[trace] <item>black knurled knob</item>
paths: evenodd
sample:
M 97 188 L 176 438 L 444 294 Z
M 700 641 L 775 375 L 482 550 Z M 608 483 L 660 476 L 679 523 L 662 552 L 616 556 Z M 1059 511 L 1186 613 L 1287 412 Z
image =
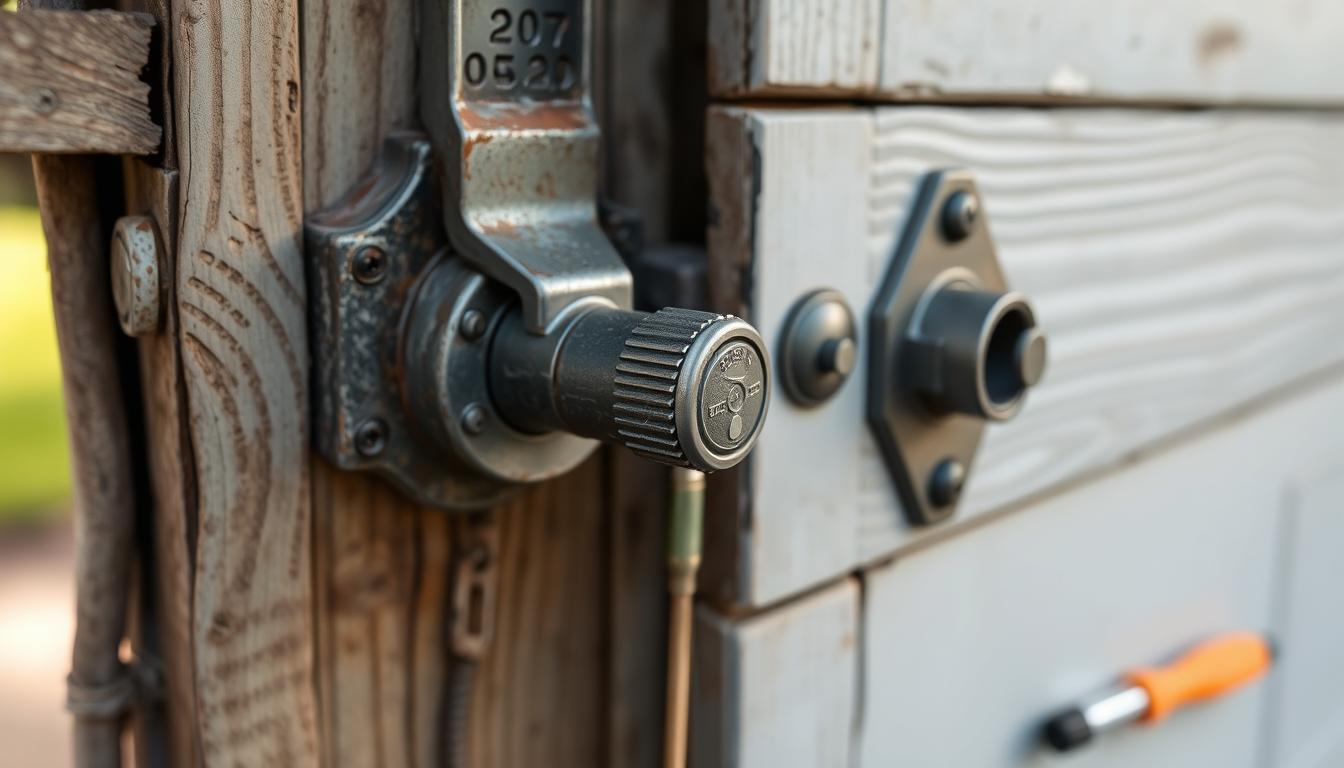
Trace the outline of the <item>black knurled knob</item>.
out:
M 753 448 L 769 405 L 769 359 L 759 333 L 748 323 L 730 315 L 675 308 L 648 313 L 597 307 L 584 312 L 550 335 L 550 343 L 528 337 L 520 324 L 505 324 L 492 347 L 492 391 L 501 413 L 519 429 L 540 432 L 555 429 L 622 444 L 640 455 L 662 463 L 712 471 L 734 466 Z

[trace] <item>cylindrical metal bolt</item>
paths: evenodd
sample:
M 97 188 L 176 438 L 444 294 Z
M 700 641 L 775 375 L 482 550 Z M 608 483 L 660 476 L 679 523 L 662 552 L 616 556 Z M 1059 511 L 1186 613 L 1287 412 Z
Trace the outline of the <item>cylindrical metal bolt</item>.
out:
M 970 236 L 974 230 L 980 209 L 979 200 L 972 192 L 957 192 L 950 196 L 945 204 L 941 218 L 943 233 L 948 240 L 954 242 L 960 241 Z
M 487 419 L 487 415 L 484 408 L 479 403 L 470 403 L 463 411 L 461 419 L 462 430 L 471 435 L 479 435 L 484 431 Z
M 154 334 L 160 326 L 161 308 L 159 238 L 153 219 L 143 216 L 121 217 L 115 224 L 111 244 L 110 268 L 113 296 L 121 327 L 128 336 L 137 337 Z
M 944 507 L 953 505 L 958 501 L 965 483 L 966 477 L 965 465 L 954 459 L 945 459 L 935 466 L 929 481 L 929 494 L 930 500 L 935 506 Z
M 373 457 L 382 453 L 387 444 L 388 432 L 387 424 L 381 419 L 375 418 L 370 418 L 361 423 L 356 431 L 355 440 L 356 450 L 365 457 Z
M 351 270 L 357 281 L 366 285 L 372 285 L 381 281 L 386 275 L 388 267 L 388 257 L 382 249 L 376 246 L 368 246 L 361 249 L 353 256 Z
M 486 319 L 483 313 L 475 309 L 469 309 L 463 314 L 460 326 L 460 332 L 462 337 L 469 341 L 476 341 L 483 335 L 486 329 Z

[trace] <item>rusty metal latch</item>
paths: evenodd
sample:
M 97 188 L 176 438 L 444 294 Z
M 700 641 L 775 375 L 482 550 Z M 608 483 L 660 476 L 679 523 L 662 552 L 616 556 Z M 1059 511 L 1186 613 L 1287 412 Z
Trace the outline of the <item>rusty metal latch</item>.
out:
M 510 287 L 521 299 L 524 325 L 529 332 L 543 334 L 554 329 L 561 316 L 575 303 L 599 300 L 622 310 L 632 307 L 632 277 L 598 224 L 596 201 L 600 132 L 592 111 L 587 38 L 591 21 L 585 0 L 427 0 L 427 30 L 445 29 L 448 46 L 425 46 L 423 109 L 432 140 L 440 148 L 445 184 L 444 219 L 461 256 L 480 271 Z

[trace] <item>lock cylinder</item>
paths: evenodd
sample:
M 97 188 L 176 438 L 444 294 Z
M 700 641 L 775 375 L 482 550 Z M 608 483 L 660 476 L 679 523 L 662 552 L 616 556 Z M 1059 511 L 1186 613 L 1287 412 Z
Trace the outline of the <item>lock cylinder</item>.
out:
M 725 469 L 738 463 L 753 447 L 767 412 L 769 365 L 765 346 L 755 328 L 733 316 L 676 308 L 650 313 L 615 309 L 598 304 L 577 307 L 545 336 L 529 332 L 517 309 L 504 316 L 491 344 L 488 381 L 495 408 L 513 428 L 532 435 L 558 431 L 624 445 L 650 460 L 707 471 Z

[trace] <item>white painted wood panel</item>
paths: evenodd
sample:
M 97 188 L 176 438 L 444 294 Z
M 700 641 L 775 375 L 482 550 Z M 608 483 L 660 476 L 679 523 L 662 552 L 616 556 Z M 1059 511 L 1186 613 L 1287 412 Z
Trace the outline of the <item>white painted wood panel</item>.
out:
M 1128 668 L 1161 662 L 1214 632 L 1252 630 L 1280 634 L 1276 572 L 1296 562 L 1276 562 L 1287 520 L 1285 487 L 1300 467 L 1326 456 L 1344 459 L 1344 378 L 1108 476 L 865 574 L 863 715 L 858 764 L 867 768 L 900 765 L 1042 766 L 1059 763 L 1036 743 L 1039 724 L 1054 711 L 1112 683 Z M 1072 766 L 1095 768 L 1170 765 L 1216 768 L 1259 765 L 1264 725 L 1274 708 L 1297 718 L 1317 737 L 1338 737 L 1325 720 L 1339 711 L 1338 670 L 1344 660 L 1344 646 L 1289 633 L 1281 649 L 1282 673 L 1293 671 L 1296 683 L 1274 707 L 1266 681 L 1176 713 L 1161 724 L 1104 735 L 1067 762 Z M 1314 599 L 1289 606 L 1299 627 L 1338 627 L 1337 558 L 1314 558 L 1296 587 Z M 1344 483 L 1313 486 L 1319 550 L 1341 551 Z M 1321 676 L 1323 685 L 1301 685 L 1305 675 Z
M 1292 751 L 1323 757 L 1338 749 L 1338 671 L 1344 663 L 1338 628 L 1338 553 L 1344 545 L 1344 476 L 1311 472 L 1305 485 L 1297 483 L 1301 467 L 1344 460 L 1344 375 L 1336 371 L 1093 483 L 1081 485 L 932 547 L 922 548 L 862 574 L 861 617 L 854 614 L 852 578 L 753 618 L 732 619 L 701 608 L 696 639 L 695 740 L 700 766 L 1026 766 L 1235 768 L 1257 764 L 1274 709 L 1300 725 L 1280 728 Z M 1267 630 L 1280 641 L 1280 665 L 1268 680 L 1214 702 L 1177 713 L 1161 725 L 1109 734 L 1067 761 L 1038 750 L 1034 730 L 1054 710 L 1109 684 L 1128 667 L 1161 662 L 1214 632 L 1242 629 Z M 853 732 L 854 744 L 848 753 L 815 751 L 815 738 Z M 1292 766 L 1337 764 L 1300 758 Z M 856 698 L 852 705 L 839 699 L 848 690 Z
M 732 0 L 710 3 L 711 86 L 724 96 L 801 94 L 820 97 L 866 95 L 894 98 L 1116 99 L 1170 102 L 1337 102 L 1344 98 L 1344 46 L 1344 4 L 1329 0 L 913 0 Z
M 711 543 L 739 557 L 727 599 L 750 605 L 768 604 L 1047 489 L 1111 466 L 1196 423 L 1211 419 L 1344 357 L 1344 117 L 1330 114 L 906 107 L 871 110 L 718 109 L 710 115 L 711 194 L 717 215 L 709 236 L 712 271 L 720 303 L 741 300 L 772 346 L 792 301 L 813 287 L 836 287 L 863 316 L 890 256 L 915 183 L 933 168 L 959 166 L 974 171 L 1009 283 L 1032 297 L 1051 340 L 1051 363 L 1017 420 L 990 428 L 957 519 L 929 530 L 908 527 L 863 417 L 864 365 L 832 402 L 817 410 L 798 409 L 777 392 L 749 473 L 752 504 L 730 544 Z M 751 175 L 715 173 L 718 168 L 752 168 Z
M 692 716 L 691 765 L 695 768 L 784 768 L 788 766 L 849 766 L 858 669 L 857 640 L 859 592 L 855 581 L 846 580 L 762 616 L 736 620 L 726 619 L 703 607 L 698 610 L 695 637 Z
M 1339 590 L 1344 583 L 1344 477 L 1344 455 L 1337 451 L 1312 458 L 1309 469 L 1290 484 L 1285 538 L 1283 580 L 1275 608 L 1279 619 L 1277 634 L 1281 663 L 1273 681 L 1270 737 L 1262 764 L 1290 768 L 1330 768 L 1344 764 L 1344 612 Z

